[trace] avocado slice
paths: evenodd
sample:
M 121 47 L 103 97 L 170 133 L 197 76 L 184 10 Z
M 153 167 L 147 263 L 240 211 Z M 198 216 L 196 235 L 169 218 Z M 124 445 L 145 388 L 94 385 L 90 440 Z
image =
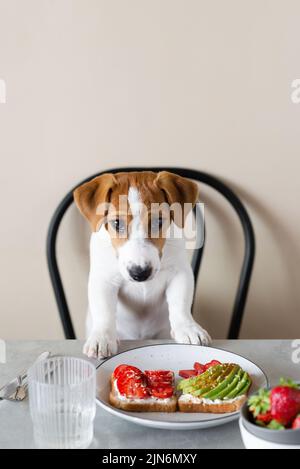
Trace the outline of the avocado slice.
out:
M 220 380 L 221 383 L 223 380 L 223 373 L 221 374 L 220 375 L 219 372 L 214 375 L 212 375 L 212 380 L 211 378 L 210 384 L 202 384 L 202 387 L 196 389 L 194 388 L 189 390 L 189 394 L 190 393 L 196 397 L 203 397 L 204 394 L 213 391 Z
M 182 390 L 184 394 L 189 393 L 194 390 L 205 387 L 210 386 L 210 383 L 214 382 L 222 372 L 223 370 L 221 366 L 217 365 L 217 366 L 211 368 L 201 375 L 194 377 L 186 379 L 181 380 L 178 384 L 177 389 Z
M 209 399 L 215 400 L 213 399 L 218 399 L 222 400 L 223 399 L 233 390 L 234 390 L 240 381 L 243 374 L 243 370 L 241 369 L 239 369 L 237 374 L 228 382 L 226 387 L 215 396 L 214 396 Z
M 241 380 L 239 382 L 235 389 L 232 390 L 225 398 L 226 400 L 231 399 L 233 399 L 238 396 L 241 391 L 243 391 L 246 386 L 247 384 L 248 386 L 249 377 L 248 373 L 244 372 L 244 373 Z
M 202 397 L 205 398 L 213 400 L 219 398 L 219 394 L 226 388 L 230 385 L 236 376 L 240 369 L 238 366 L 234 366 L 234 367 L 230 372 L 226 378 L 224 375 L 224 378 L 221 383 L 209 392 L 202 394 Z
M 243 395 L 247 393 L 252 383 L 251 379 L 249 378 L 246 383 L 245 385 L 235 397 L 238 397 Z
M 208 392 L 214 389 L 218 383 L 218 382 L 222 382 L 224 379 L 224 369 L 223 369 L 219 367 L 219 368 L 210 373 L 205 380 L 198 380 L 194 385 L 189 387 L 185 387 L 183 390 L 184 393 L 190 393 L 197 396 L 201 395 L 206 392 Z
M 206 387 L 208 388 L 204 388 L 191 391 L 189 394 L 191 394 L 196 397 L 202 397 L 202 394 L 206 392 L 208 392 L 212 390 L 212 387 Z

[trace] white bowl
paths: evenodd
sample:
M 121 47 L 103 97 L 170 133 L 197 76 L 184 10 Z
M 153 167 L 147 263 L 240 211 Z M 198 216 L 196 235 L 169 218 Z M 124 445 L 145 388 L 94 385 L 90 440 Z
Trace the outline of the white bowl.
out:
M 271 449 L 284 450 L 291 449 L 295 450 L 296 449 L 300 449 L 300 445 L 294 445 L 280 444 L 264 440 L 249 432 L 244 426 L 242 418 L 240 418 L 239 423 L 242 439 L 246 449 L 256 449 L 254 450 L 263 449 Z

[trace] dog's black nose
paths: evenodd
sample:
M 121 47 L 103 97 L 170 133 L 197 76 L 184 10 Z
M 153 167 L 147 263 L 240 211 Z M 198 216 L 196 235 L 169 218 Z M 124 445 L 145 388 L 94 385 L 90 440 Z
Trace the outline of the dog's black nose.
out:
M 142 267 L 138 265 L 132 265 L 128 270 L 130 277 L 134 280 L 138 282 L 142 282 L 147 280 L 150 276 L 152 273 L 152 267 L 149 265 L 144 266 L 146 267 Z

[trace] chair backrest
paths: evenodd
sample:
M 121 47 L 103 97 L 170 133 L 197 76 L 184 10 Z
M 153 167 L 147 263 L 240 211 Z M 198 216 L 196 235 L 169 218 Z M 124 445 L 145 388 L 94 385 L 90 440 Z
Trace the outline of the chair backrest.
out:
M 192 169 L 172 167 L 156 167 L 152 168 L 132 167 L 127 168 L 126 167 L 103 171 L 85 179 L 75 186 L 63 199 L 55 211 L 49 226 L 47 238 L 47 259 L 50 276 L 65 336 L 68 339 L 76 339 L 75 333 L 69 310 L 57 261 L 56 248 L 57 235 L 59 227 L 63 217 L 67 210 L 73 202 L 73 193 L 74 189 L 84 183 L 89 181 L 95 177 L 108 172 L 112 173 L 150 170 L 155 172 L 164 171 L 172 172 L 184 177 L 192 179 L 210 186 L 224 196 L 234 209 L 239 219 L 243 229 L 244 239 L 244 254 L 239 281 L 234 303 L 228 335 L 228 339 L 237 339 L 240 331 L 252 272 L 255 254 L 255 239 L 253 227 L 248 214 L 243 204 L 234 192 L 220 180 L 210 174 Z M 199 249 L 195 249 L 192 258 L 192 266 L 196 284 L 201 263 L 204 246 Z

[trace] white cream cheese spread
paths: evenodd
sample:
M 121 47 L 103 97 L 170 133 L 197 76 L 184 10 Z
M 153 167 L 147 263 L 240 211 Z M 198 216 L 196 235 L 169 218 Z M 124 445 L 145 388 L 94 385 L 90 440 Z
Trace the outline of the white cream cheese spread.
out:
M 244 396 L 240 396 L 236 398 L 232 399 L 227 399 L 221 400 L 219 399 L 213 400 L 202 398 L 197 397 L 192 395 L 193 394 L 184 394 L 180 396 L 180 400 L 183 402 L 191 402 L 197 404 L 205 404 L 210 405 L 215 404 L 232 403 L 244 398 Z

